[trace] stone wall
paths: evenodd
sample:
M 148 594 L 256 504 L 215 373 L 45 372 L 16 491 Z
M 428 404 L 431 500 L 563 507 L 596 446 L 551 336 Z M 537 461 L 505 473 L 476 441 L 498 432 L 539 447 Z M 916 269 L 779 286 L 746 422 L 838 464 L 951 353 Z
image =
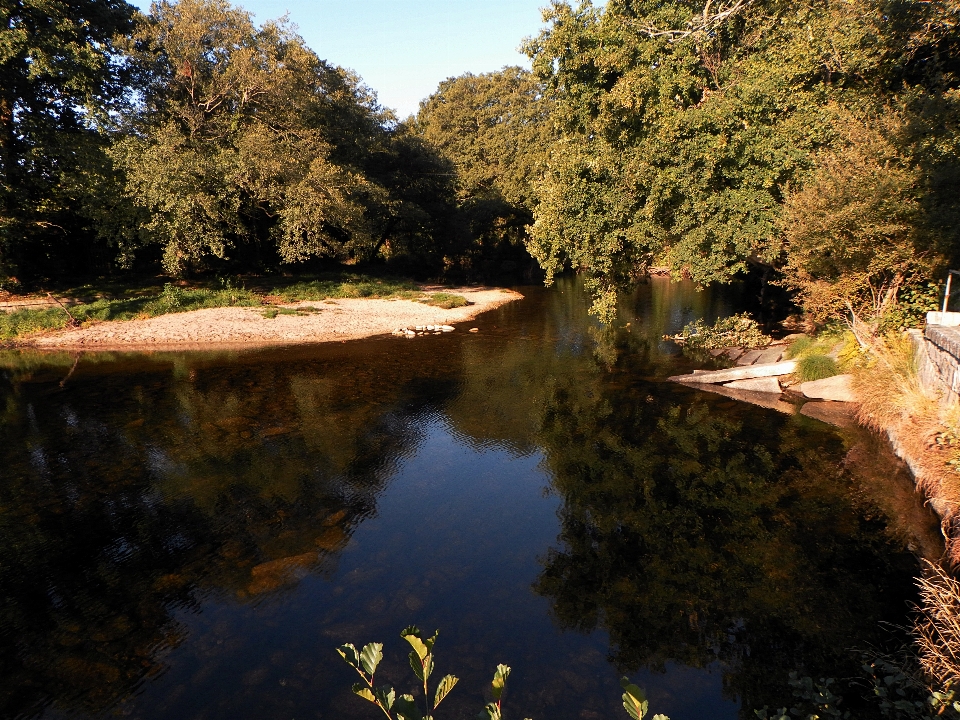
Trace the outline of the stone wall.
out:
M 922 336 L 922 343 L 918 332 L 914 331 L 911 335 L 918 346 L 919 364 L 918 371 L 922 385 L 927 389 L 941 395 L 942 402 L 949 403 L 960 400 L 960 327 L 927 324 Z

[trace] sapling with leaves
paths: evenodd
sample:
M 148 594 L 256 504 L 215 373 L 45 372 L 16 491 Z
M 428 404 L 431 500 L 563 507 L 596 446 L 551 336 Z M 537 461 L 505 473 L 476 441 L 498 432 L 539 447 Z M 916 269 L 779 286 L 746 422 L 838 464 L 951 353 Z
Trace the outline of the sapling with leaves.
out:
M 382 643 L 368 643 L 359 652 L 353 644 L 348 643 L 337 648 L 337 652 L 363 678 L 363 683 L 356 683 L 351 687 L 354 693 L 374 704 L 391 720 L 433 720 L 432 714 L 457 683 L 459 678 L 448 674 L 441 679 L 430 702 L 429 680 L 434 668 L 433 650 L 439 631 L 435 632 L 432 637 L 425 638 L 416 626 L 408 626 L 400 634 L 412 647 L 409 657 L 410 664 L 417 677 L 423 684 L 423 700 L 425 712 L 421 713 L 412 694 L 398 695 L 391 685 L 376 686 L 374 679 L 377 668 L 383 657 Z M 500 663 L 496 668 L 491 686 L 493 700 L 485 706 L 478 716 L 478 720 L 502 720 L 502 701 L 507 679 L 511 671 L 511 667 Z M 624 677 L 620 682 L 625 691 L 623 695 L 623 705 L 632 720 L 642 720 L 648 711 L 648 703 L 644 691 Z M 658 713 L 651 720 L 670 720 L 667 716 Z
M 417 677 L 423 684 L 424 713 L 420 712 L 412 695 L 406 694 L 397 697 L 395 689 L 390 685 L 374 686 L 374 675 L 383 656 L 381 643 L 368 643 L 359 653 L 353 644 L 346 644 L 336 649 L 342 658 L 359 673 L 364 682 L 354 684 L 352 689 L 355 694 L 375 704 L 392 720 L 432 720 L 432 713 L 458 682 L 458 677 L 446 674 L 440 681 L 430 702 L 429 680 L 434 668 L 433 648 L 438 634 L 438 630 L 432 637 L 424 638 L 420 630 L 414 626 L 408 626 L 400 634 L 413 648 L 409 655 L 410 664 Z
M 642 720 L 648 711 L 649 703 L 646 697 L 645 691 L 633 683 L 625 676 L 621 678 L 621 686 L 625 691 L 622 697 L 624 709 L 633 720 Z M 653 716 L 652 720 L 670 720 L 667 716 L 662 714 L 658 714 Z

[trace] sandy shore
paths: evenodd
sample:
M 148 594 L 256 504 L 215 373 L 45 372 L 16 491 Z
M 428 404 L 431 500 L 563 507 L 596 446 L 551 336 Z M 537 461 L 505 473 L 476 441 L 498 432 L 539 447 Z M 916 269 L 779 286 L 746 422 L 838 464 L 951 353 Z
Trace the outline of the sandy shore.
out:
M 263 317 L 264 308 L 217 308 L 165 315 L 149 319 L 98 323 L 88 327 L 64 330 L 24 341 L 21 345 L 42 348 L 75 348 L 106 350 L 149 348 L 197 348 L 217 346 L 247 346 L 330 342 L 364 338 L 389 333 L 398 328 L 431 324 L 453 325 L 470 320 L 483 312 L 521 298 L 518 292 L 493 288 L 441 288 L 445 291 L 464 296 L 471 304 L 463 308 L 443 309 L 408 300 L 346 299 L 302 302 L 283 307 L 311 306 L 320 310 L 304 315 L 279 315 L 273 318 Z

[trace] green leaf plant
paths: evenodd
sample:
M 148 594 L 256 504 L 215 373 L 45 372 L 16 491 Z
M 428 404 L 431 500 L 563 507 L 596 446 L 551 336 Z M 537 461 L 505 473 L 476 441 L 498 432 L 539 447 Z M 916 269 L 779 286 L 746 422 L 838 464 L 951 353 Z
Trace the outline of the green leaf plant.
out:
M 423 684 L 423 702 L 425 711 L 421 712 L 412 693 L 398 696 L 394 688 L 388 685 L 375 686 L 374 676 L 383 656 L 381 643 L 369 643 L 359 652 L 353 644 L 348 643 L 337 648 L 338 653 L 362 678 L 364 682 L 353 684 L 352 691 L 358 696 L 376 705 L 391 720 L 433 720 L 433 713 L 458 682 L 458 677 L 449 674 L 441 678 L 430 701 L 429 679 L 434 669 L 434 659 L 433 650 L 439 631 L 427 639 L 416 626 L 408 626 L 400 634 L 412 647 L 409 657 L 410 664 L 416 676 Z M 502 700 L 511 667 L 500 663 L 495 670 L 491 686 L 492 701 L 486 704 L 478 716 L 478 720 L 502 720 Z M 645 692 L 624 677 L 620 682 L 624 689 L 623 704 L 629 716 L 634 720 L 643 720 L 648 708 Z M 670 720 L 667 716 L 658 713 L 651 720 Z

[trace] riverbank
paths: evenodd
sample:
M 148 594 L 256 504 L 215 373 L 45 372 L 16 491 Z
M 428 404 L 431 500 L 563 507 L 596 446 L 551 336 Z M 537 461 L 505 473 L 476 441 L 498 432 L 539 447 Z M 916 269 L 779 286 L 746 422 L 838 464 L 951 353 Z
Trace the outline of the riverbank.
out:
M 519 293 L 505 289 L 482 287 L 437 288 L 424 286 L 423 293 L 442 293 L 462 297 L 467 303 L 461 307 L 446 308 L 408 299 L 343 298 L 240 307 L 217 307 L 129 320 L 97 322 L 88 326 L 44 333 L 16 340 L 15 346 L 45 349 L 127 350 L 168 348 L 193 349 L 229 346 L 258 346 L 352 340 L 390 333 L 397 328 L 431 324 L 453 324 L 467 321 L 486 311 L 521 298 Z

